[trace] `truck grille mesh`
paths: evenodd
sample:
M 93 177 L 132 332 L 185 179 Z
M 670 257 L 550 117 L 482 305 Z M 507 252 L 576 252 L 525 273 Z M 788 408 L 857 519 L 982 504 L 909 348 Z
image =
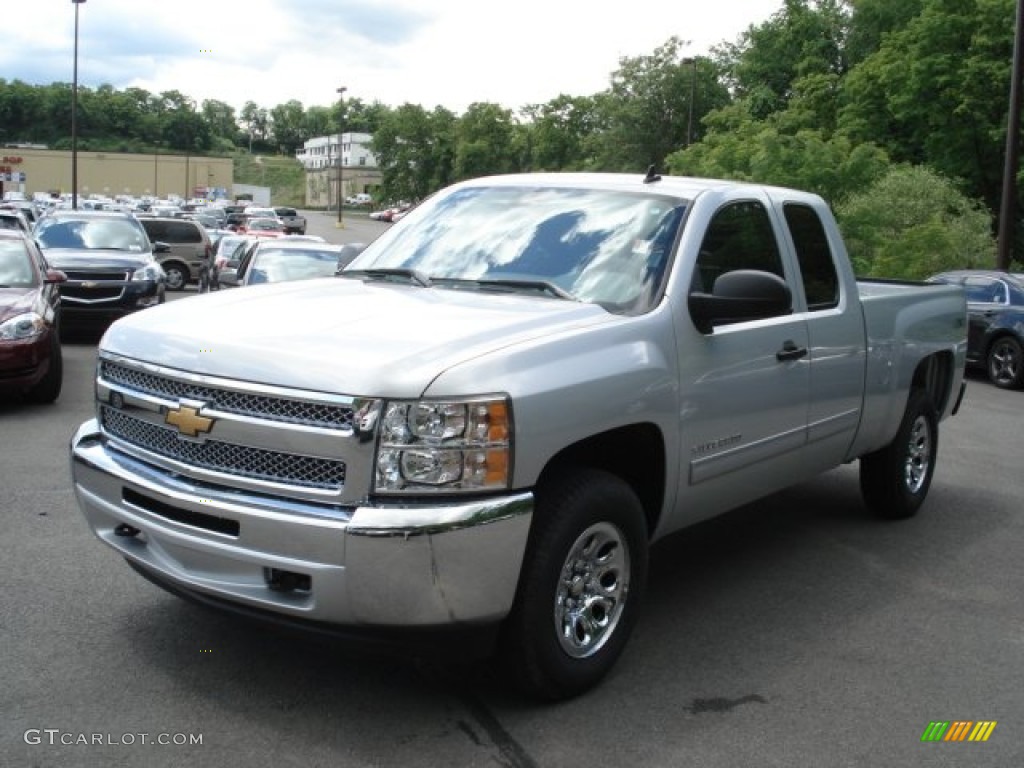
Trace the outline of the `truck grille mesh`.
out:
M 177 431 L 147 423 L 105 405 L 99 408 L 102 427 L 111 435 L 164 457 L 205 469 L 240 477 L 318 489 L 337 490 L 343 488 L 345 477 L 345 465 L 343 461 L 310 457 L 230 444 L 215 440 L 196 442 L 183 440 L 178 437 Z
M 224 412 L 284 423 L 332 429 L 348 429 L 352 426 L 353 413 L 350 407 L 325 403 L 318 403 L 288 398 L 240 392 L 169 378 L 108 361 L 101 361 L 100 376 L 107 381 L 150 395 L 172 399 L 191 399 L 203 401 L 210 408 Z

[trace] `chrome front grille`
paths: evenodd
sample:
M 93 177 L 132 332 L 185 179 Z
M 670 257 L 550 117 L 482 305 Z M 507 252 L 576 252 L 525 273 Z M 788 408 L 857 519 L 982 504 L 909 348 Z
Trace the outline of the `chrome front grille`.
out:
M 171 378 L 140 370 L 104 359 L 100 365 L 100 375 L 105 380 L 145 394 L 172 399 L 190 399 L 203 401 L 210 407 L 222 412 L 279 422 L 330 429 L 349 430 L 352 426 L 353 410 L 348 406 L 243 392 Z
M 199 442 L 180 440 L 177 430 L 152 424 L 102 404 L 99 410 L 101 425 L 108 434 L 155 454 L 199 468 L 243 478 L 325 490 L 341 490 L 345 480 L 345 463 L 341 461 L 285 453 L 209 440 Z
M 295 499 L 336 503 L 365 496 L 373 452 L 372 436 L 381 402 L 329 393 L 266 385 L 194 373 L 101 353 L 97 370 L 97 416 L 102 430 L 116 448 L 159 469 L 202 482 L 248 491 L 285 495 Z M 350 488 L 353 473 L 358 481 Z
M 130 280 L 131 272 L 114 272 L 85 271 L 71 269 L 64 271 L 69 280 L 60 287 L 60 293 L 63 298 L 75 303 L 93 303 L 114 301 L 120 299 L 124 294 L 126 282 Z

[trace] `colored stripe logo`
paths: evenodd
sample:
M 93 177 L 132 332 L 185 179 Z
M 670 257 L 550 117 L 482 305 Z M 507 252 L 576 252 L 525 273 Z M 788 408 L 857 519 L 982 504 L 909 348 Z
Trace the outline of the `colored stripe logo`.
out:
M 953 742 L 961 742 L 965 741 L 980 742 L 988 741 L 998 721 L 931 721 L 920 738 L 922 742 L 936 742 L 940 741 Z

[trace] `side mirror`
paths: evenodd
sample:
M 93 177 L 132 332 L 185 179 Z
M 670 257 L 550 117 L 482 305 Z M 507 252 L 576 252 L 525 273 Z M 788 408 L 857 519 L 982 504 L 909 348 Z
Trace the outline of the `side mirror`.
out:
M 62 271 L 50 268 L 46 272 L 44 278 L 44 282 L 50 284 L 56 284 L 65 282 L 68 279 L 66 274 Z
M 171 252 L 171 246 L 166 243 L 161 241 L 153 242 L 153 254 L 165 254 Z
M 721 275 L 715 281 L 712 293 L 692 292 L 688 298 L 688 306 L 692 320 L 699 331 L 704 334 L 713 333 L 715 323 L 719 324 L 774 317 L 789 314 L 792 310 L 792 296 L 790 288 L 782 278 L 771 273 L 754 270 L 735 270 Z

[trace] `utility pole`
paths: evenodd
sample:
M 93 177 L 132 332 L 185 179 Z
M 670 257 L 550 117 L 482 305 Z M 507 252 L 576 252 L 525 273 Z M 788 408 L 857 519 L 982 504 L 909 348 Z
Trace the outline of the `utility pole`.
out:
M 1016 20 L 1010 94 L 1009 114 L 1005 150 L 1005 159 L 1001 208 L 999 224 L 997 269 L 1008 271 L 1011 264 L 1016 233 L 1017 203 L 1017 175 L 1019 160 L 1022 65 L 1024 67 L 1024 56 L 1022 50 L 1024 31 L 1024 0 L 1018 0 L 1016 10 Z

